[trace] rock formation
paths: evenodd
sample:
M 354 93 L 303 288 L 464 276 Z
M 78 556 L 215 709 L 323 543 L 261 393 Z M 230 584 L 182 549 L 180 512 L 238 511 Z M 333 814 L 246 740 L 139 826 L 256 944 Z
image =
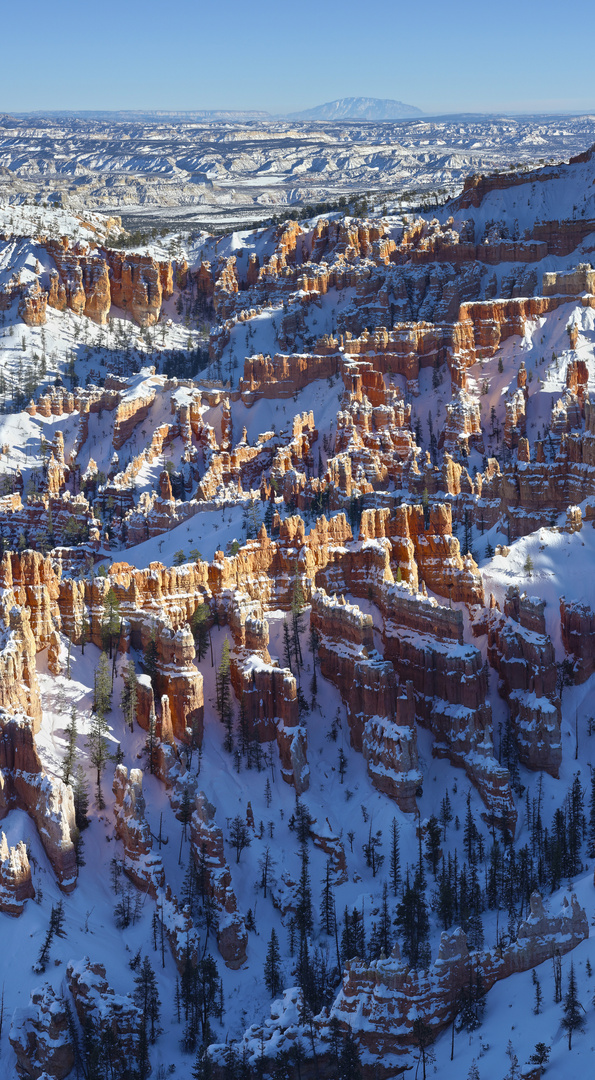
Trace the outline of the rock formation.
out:
M 227 967 L 236 969 L 246 962 L 247 936 L 244 921 L 237 909 L 237 901 L 232 888 L 231 875 L 225 858 L 222 832 L 214 823 L 215 810 L 201 791 L 197 797 L 190 825 L 191 847 L 194 860 L 198 873 L 204 876 L 207 889 L 216 906 L 218 917 L 217 942 L 220 953 Z
M 11 1044 L 16 1056 L 18 1075 L 31 1080 L 41 1080 L 45 1076 L 57 1080 L 65 1080 L 74 1067 L 75 1057 L 68 1013 L 65 1002 L 58 996 L 49 983 L 31 992 L 29 1006 L 17 1008 L 13 1016 L 9 1036 Z
M 14 847 L 9 847 L 5 834 L 0 831 L 0 910 L 9 915 L 18 916 L 23 912 L 26 899 L 35 897 L 26 845 L 21 841 Z

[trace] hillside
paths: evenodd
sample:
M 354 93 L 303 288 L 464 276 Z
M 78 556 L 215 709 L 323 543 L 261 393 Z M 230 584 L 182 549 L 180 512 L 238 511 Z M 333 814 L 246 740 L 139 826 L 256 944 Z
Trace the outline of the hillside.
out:
M 591 776 L 595 674 L 595 305 L 593 159 L 590 151 L 565 164 L 468 180 L 461 195 L 434 216 L 406 213 L 395 199 L 277 224 L 216 234 L 175 229 L 134 246 L 117 217 L 29 200 L 0 206 L 0 921 L 3 934 L 0 1058 L 8 1076 L 145 1080 L 147 1076 L 368 1080 L 437 1073 L 448 1080 L 535 1077 L 544 1044 L 549 1080 L 589 1070 L 593 1016 L 595 787 Z M 571 970 L 578 1002 L 569 1045 Z

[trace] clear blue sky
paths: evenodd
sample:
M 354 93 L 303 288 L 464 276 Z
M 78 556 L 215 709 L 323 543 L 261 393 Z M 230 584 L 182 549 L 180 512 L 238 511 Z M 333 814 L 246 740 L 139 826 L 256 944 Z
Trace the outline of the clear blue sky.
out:
M 168 109 L 253 108 L 285 113 L 349 95 L 396 98 L 431 113 L 462 111 L 595 111 L 595 81 L 593 77 L 593 0 L 576 0 L 566 5 L 546 0 L 499 0 L 488 5 L 482 0 L 428 0 L 424 3 L 396 0 L 254 0 L 250 3 L 239 0 L 73 0 L 6 0 L 0 18 L 0 112 L 46 109 Z

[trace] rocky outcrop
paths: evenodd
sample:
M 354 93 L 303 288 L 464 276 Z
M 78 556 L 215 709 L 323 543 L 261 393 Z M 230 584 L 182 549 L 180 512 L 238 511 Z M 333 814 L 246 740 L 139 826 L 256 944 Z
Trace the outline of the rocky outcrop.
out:
M 307 735 L 305 726 L 300 724 L 296 679 L 289 669 L 273 665 L 268 651 L 268 624 L 263 616 L 262 603 L 237 590 L 233 595 L 228 616 L 235 645 L 231 655 L 231 680 L 242 712 L 243 722 L 250 737 L 264 743 L 276 739 L 281 761 L 281 776 L 295 788 L 298 795 L 309 787 L 309 768 L 307 762 Z
M 152 404 L 155 400 L 155 388 L 148 388 L 145 392 L 123 397 L 116 409 L 114 420 L 114 430 L 112 442 L 115 450 L 119 450 L 130 437 L 135 428 L 146 419 Z
M 587 603 L 577 600 L 571 600 L 561 597 L 560 602 L 561 630 L 562 641 L 565 649 L 573 666 L 574 682 L 581 683 L 586 681 L 595 670 L 595 614 Z
M 415 811 L 415 794 L 421 783 L 421 774 L 418 767 L 415 722 L 415 708 L 411 691 L 398 693 L 394 670 L 374 649 L 372 618 L 342 599 L 330 598 L 322 588 L 312 592 L 311 626 L 318 636 L 318 652 L 321 674 L 337 686 L 346 705 L 352 745 L 364 754 L 372 782 L 383 792 L 393 798 L 404 811 Z
M 75 814 L 72 788 L 56 778 L 51 778 L 44 773 L 35 747 L 32 724 L 28 717 L 7 712 L 0 708 L 0 818 L 4 817 L 13 806 L 23 809 L 32 817 L 61 889 L 68 894 L 76 887 L 77 872 L 75 846 L 72 839 L 75 834 Z
M 385 658 L 391 660 L 400 679 L 405 684 L 410 680 L 415 695 L 417 719 L 430 728 L 434 736 L 433 754 L 443 756 L 464 768 L 485 802 L 488 820 L 497 820 L 514 832 L 516 813 L 507 770 L 498 765 L 494 757 L 491 734 L 492 720 L 488 692 L 487 674 L 480 652 L 474 647 L 463 643 L 463 621 L 461 611 L 439 606 L 436 601 L 416 594 L 407 586 L 397 584 L 385 590 L 383 640 Z
M 144 892 L 156 897 L 158 889 L 165 885 L 165 876 L 161 856 L 153 852 L 153 839 L 149 825 L 145 817 L 145 802 L 142 789 L 142 769 L 132 769 L 129 776 L 126 767 L 120 764 L 116 768 L 113 781 L 115 826 L 116 835 L 123 845 L 124 851 L 123 869 L 130 879 Z
M 499 691 L 509 704 L 511 722 L 521 763 L 531 769 L 542 769 L 557 777 L 562 759 L 561 730 L 561 704 L 556 692 L 557 672 L 555 653 L 551 640 L 545 633 L 544 602 L 520 593 L 517 587 L 511 586 L 508 590 L 503 614 L 495 607 L 491 607 L 488 623 L 488 656 L 491 664 L 500 674 Z
M 138 1058 L 138 1045 L 142 1014 L 128 995 L 117 995 L 106 979 L 106 970 L 103 964 L 92 962 L 86 957 L 78 962 L 69 962 L 66 971 L 66 980 L 73 999 L 77 1016 L 82 1028 L 90 1022 L 99 1034 L 111 1036 L 110 1041 L 112 1052 L 112 1067 L 122 1070 Z
M 214 821 L 215 809 L 201 792 L 197 796 L 190 826 L 191 850 L 198 873 L 202 876 L 208 893 L 216 904 L 218 918 L 217 939 L 219 951 L 227 966 L 232 969 L 238 969 L 246 960 L 247 934 L 244 921 L 237 909 L 237 901 L 232 886 L 231 874 L 225 858 L 222 833 Z
M 41 1080 L 46 1077 L 56 1080 L 64 1080 L 73 1070 L 75 1059 L 74 1050 L 67 1007 L 63 999 L 58 996 L 49 983 L 31 992 L 28 1006 L 17 1008 L 13 1015 L 9 1036 L 17 1061 L 17 1074 L 30 1080 Z
M 41 288 L 37 280 L 21 292 L 18 308 L 19 316 L 26 325 L 31 326 L 39 326 L 45 324 L 46 320 L 47 299 L 47 294 Z
M 31 872 L 26 845 L 21 841 L 14 847 L 9 847 L 4 832 L 0 832 L 0 910 L 9 915 L 18 916 L 24 911 L 25 901 L 35 896 L 35 892 L 31 878 Z
M 434 964 L 426 972 L 412 970 L 400 957 L 397 945 L 391 957 L 367 964 L 355 959 L 346 965 L 342 987 L 330 1013 L 351 1028 L 361 1051 L 377 1060 L 392 1054 L 403 1054 L 413 1045 L 413 1022 L 416 1016 L 422 1016 L 435 1036 L 452 1020 L 458 993 L 480 973 L 484 990 L 489 990 L 494 983 L 516 972 L 529 970 L 553 956 L 569 952 L 589 936 L 588 919 L 573 894 L 570 903 L 565 899 L 560 914 L 549 916 L 538 893 L 532 893 L 530 914 L 519 928 L 516 941 L 503 949 L 469 954 L 465 935 L 460 929 L 442 934 L 440 949 Z

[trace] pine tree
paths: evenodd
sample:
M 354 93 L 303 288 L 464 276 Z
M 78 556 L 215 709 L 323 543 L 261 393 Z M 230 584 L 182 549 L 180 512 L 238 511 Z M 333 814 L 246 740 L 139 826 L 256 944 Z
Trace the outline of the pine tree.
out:
M 273 879 L 272 875 L 276 866 L 276 862 L 271 853 L 271 848 L 267 844 L 263 855 L 259 861 L 259 868 L 261 872 L 260 886 L 263 890 L 265 900 L 267 896 L 267 891 Z
M 114 644 L 117 644 L 121 631 L 121 626 L 120 605 L 113 586 L 110 586 L 106 595 L 104 603 L 104 608 L 102 620 L 102 636 L 104 645 L 104 649 L 109 649 L 109 658 L 112 658 Z
M 307 847 L 304 842 L 301 847 L 301 869 L 297 893 L 298 897 L 295 913 L 296 928 L 303 938 L 312 931 L 313 927 L 312 896 L 309 872 L 309 860 Z
M 70 721 L 66 729 L 67 748 L 62 768 L 62 779 L 65 784 L 71 783 L 77 746 L 76 747 L 77 733 L 77 711 L 75 706 L 72 706 Z
M 595 769 L 591 769 L 591 787 L 589 807 L 588 840 L 588 845 L 587 850 L 589 858 L 595 858 Z
M 203 603 L 199 603 L 192 616 L 191 621 L 191 627 L 195 641 L 197 658 L 200 662 L 207 654 L 209 646 L 209 635 L 208 622 L 210 615 L 210 610 L 207 604 Z
M 351 1028 L 349 1027 L 344 1038 L 340 1054 L 338 1076 L 339 1080 L 361 1080 L 362 1073 L 361 1064 L 361 1056 Z
M 245 821 L 241 815 L 236 815 L 231 823 L 229 840 L 230 844 L 236 851 L 236 863 L 239 863 L 241 852 L 251 844 L 251 837 Z
M 542 1042 L 535 1043 L 535 1048 L 533 1054 L 528 1058 L 529 1063 L 544 1067 L 548 1063 L 552 1047 Z
M 80 763 L 77 767 L 73 784 L 73 788 L 75 819 L 76 828 L 81 832 L 88 826 L 89 822 L 87 816 L 89 797 L 84 771 Z
M 507 1045 L 506 1053 L 510 1062 L 509 1070 L 504 1080 L 520 1080 L 520 1076 L 521 1074 L 517 1055 L 510 1039 Z
M 440 858 L 441 830 L 438 820 L 434 814 L 429 819 L 427 825 L 425 844 L 426 850 L 425 856 L 432 869 L 434 879 L 436 879 L 438 863 Z
M 134 722 L 136 717 L 138 698 L 138 682 L 134 662 L 131 658 L 126 667 L 124 674 L 123 688 L 121 698 L 121 706 L 125 722 L 132 732 L 134 728 Z
M 226 636 L 223 643 L 220 663 L 217 673 L 216 681 L 217 695 L 217 705 L 219 717 L 226 729 L 226 736 L 224 742 L 224 747 L 230 754 L 233 750 L 233 713 L 231 693 L 230 656 L 230 646 L 228 637 Z
M 321 896 L 320 918 L 325 933 L 330 936 L 335 933 L 335 908 L 330 871 L 330 859 L 327 859 L 325 877 L 322 883 L 323 886 Z
M 152 776 L 155 771 L 156 763 L 157 735 L 155 710 L 151 704 L 148 721 L 147 735 L 145 745 L 149 763 L 149 770 Z
M 285 667 L 292 671 L 292 649 L 289 626 L 286 619 L 283 624 L 284 657 L 285 663 Z
M 412 1033 L 415 1044 L 419 1049 L 419 1059 L 422 1064 L 422 1072 L 423 1080 L 426 1080 L 426 1068 L 430 1055 L 429 1048 L 434 1040 L 434 1033 L 432 1029 L 423 1018 L 418 1016 L 414 1019 L 412 1027 Z
M 155 626 L 153 626 L 143 656 L 143 667 L 150 679 L 153 690 L 157 691 L 157 655 L 156 632 Z
M 571 960 L 567 991 L 564 1001 L 563 1010 L 562 1026 L 568 1033 L 568 1047 L 571 1051 L 572 1041 L 572 1035 L 575 1030 L 583 1030 L 585 1023 L 584 1011 L 579 1001 L 573 962 Z
M 411 884 L 408 871 L 407 873 L 401 901 L 397 906 L 396 921 L 403 938 L 403 952 L 412 968 L 427 967 L 429 960 L 429 919 L 425 895 L 425 881 L 422 870 L 418 868 Z
M 390 864 L 390 879 L 391 889 L 394 897 L 398 896 L 398 892 L 400 885 L 400 862 L 399 839 L 399 830 L 397 820 L 393 816 L 391 827 L 391 841 Z
M 160 1033 L 159 1023 L 160 1017 L 160 1002 L 156 977 L 149 958 L 145 955 L 134 981 L 135 987 L 133 996 L 135 1003 L 141 1011 L 144 1026 L 152 1045 Z
M 535 990 L 535 1001 L 533 1011 L 535 1015 L 539 1015 L 541 1013 L 543 1004 L 543 996 L 540 983 L 535 969 L 532 970 L 532 980 Z
M 101 809 L 105 808 L 101 788 L 101 774 L 109 757 L 109 753 L 106 738 L 109 729 L 102 712 L 97 711 L 94 715 L 92 721 L 86 744 L 89 754 L 89 758 L 96 771 L 97 805 Z
M 292 597 L 291 608 L 291 619 L 292 623 L 291 634 L 291 646 L 294 657 L 295 656 L 298 673 L 298 680 L 303 664 L 303 660 L 301 647 L 300 636 L 303 632 L 304 628 L 303 623 L 303 612 L 305 605 L 304 596 L 300 579 L 298 575 L 298 568 L 296 563 L 296 573 Z
M 84 656 L 84 649 L 89 639 L 89 624 L 86 605 L 83 605 L 83 608 L 80 637 L 81 652 Z
M 282 987 L 280 969 L 280 953 L 277 935 L 275 929 L 272 927 L 264 968 L 264 978 L 265 984 L 272 998 L 276 997 L 279 993 Z
M 212 1080 L 213 1074 L 213 1069 L 211 1059 L 209 1055 L 207 1046 L 204 1046 L 199 1049 L 193 1069 L 192 1074 L 193 1080 Z M 237 1073 L 228 1069 L 227 1075 L 234 1077 Z
M 95 674 L 94 687 L 94 709 L 96 713 L 100 713 L 104 718 L 111 710 L 112 682 L 107 654 L 103 651 L 100 656 Z
M 141 1020 L 136 1051 L 136 1071 L 135 1080 L 146 1080 L 150 1073 L 151 1068 L 148 1050 L 148 1042 L 146 1024 Z

